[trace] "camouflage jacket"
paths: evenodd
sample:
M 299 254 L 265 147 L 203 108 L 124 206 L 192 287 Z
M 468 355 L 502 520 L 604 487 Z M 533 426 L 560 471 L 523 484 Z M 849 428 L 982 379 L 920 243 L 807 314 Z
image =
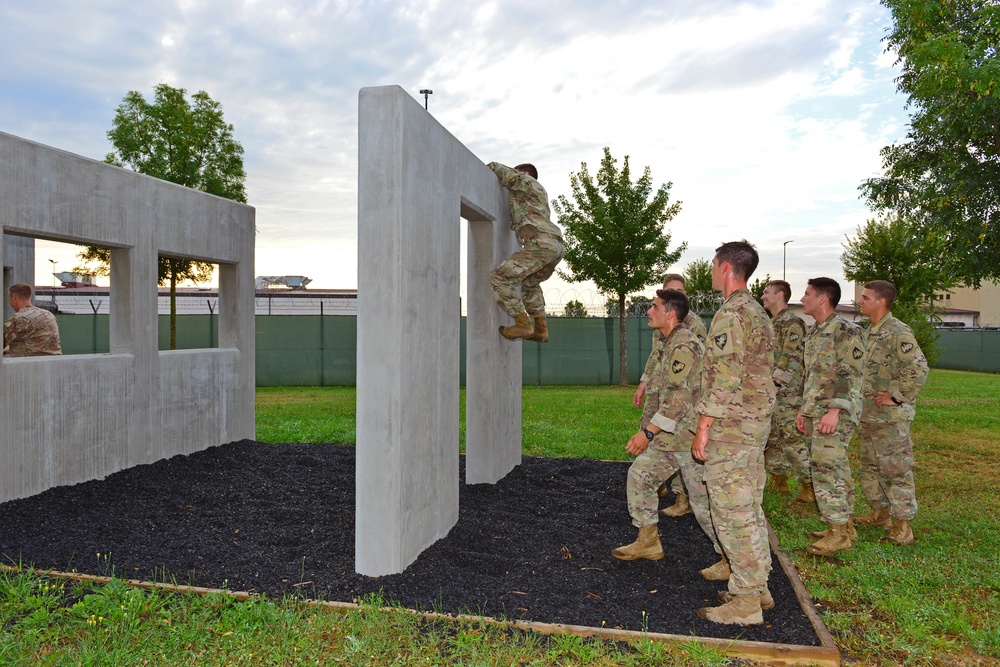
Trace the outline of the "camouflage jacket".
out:
M 3 326 L 3 345 L 10 348 L 10 356 L 15 357 L 61 355 L 61 344 L 56 319 L 50 312 L 32 305 L 27 305 L 14 314 Z
M 860 328 L 834 312 L 824 321 L 815 323 L 807 334 L 804 353 L 805 377 L 801 414 L 814 419 L 822 418 L 830 409 L 841 409 L 855 425 L 859 421 L 861 406 L 861 385 L 864 351 L 864 344 Z
M 510 213 L 510 226 L 523 246 L 534 236 L 533 230 L 553 235 L 562 239 L 562 233 L 559 227 L 551 221 L 550 207 L 547 193 L 541 184 L 531 176 L 496 162 L 492 162 L 487 165 L 497 176 L 504 187 L 508 189 Z
M 701 381 L 701 396 L 696 408 L 696 413 L 716 418 L 709 432 L 709 439 L 728 443 L 762 444 L 759 440 L 767 434 L 776 397 L 776 391 L 772 378 L 774 366 L 774 334 L 769 315 L 745 288 L 731 293 L 714 317 L 709 330 Z
M 652 346 L 651 351 L 639 382 L 648 382 L 662 348 L 664 341 L 664 337 L 659 330 L 654 330 L 652 337 Z M 691 330 L 697 337 L 702 344 L 704 344 L 707 336 L 707 330 L 703 319 L 693 311 L 689 311 L 682 323 L 683 326 Z
M 863 405 L 861 422 L 891 422 L 910 421 L 914 419 L 916 398 L 926 381 L 928 373 L 927 361 L 909 326 L 891 315 L 890 311 L 877 323 L 872 324 L 866 335 L 866 349 L 864 358 L 862 387 Z M 901 406 L 875 406 L 874 393 L 887 391 Z
M 775 369 L 772 377 L 777 385 L 777 402 L 781 405 L 791 407 L 801 406 L 804 381 L 804 371 L 803 362 L 806 328 L 805 322 L 786 308 L 772 319 L 775 335 Z
M 685 326 L 678 326 L 665 338 L 662 346 L 656 357 L 646 394 L 642 425 L 653 424 L 663 430 L 655 436 L 652 445 L 663 451 L 685 451 L 690 449 L 697 421 L 693 406 L 698 399 L 702 359 L 704 354 L 704 346 L 695 334 Z

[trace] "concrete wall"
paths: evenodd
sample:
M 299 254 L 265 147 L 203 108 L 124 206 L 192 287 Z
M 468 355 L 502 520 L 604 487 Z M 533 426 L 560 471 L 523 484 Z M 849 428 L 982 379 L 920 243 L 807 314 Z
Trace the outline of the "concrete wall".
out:
M 0 133 L 0 215 L 5 249 L 11 234 L 111 248 L 111 282 L 114 287 L 110 316 L 110 354 L 42 358 L 3 358 L 0 368 L 0 501 L 31 495 L 52 487 L 103 477 L 118 470 L 240 439 L 254 437 L 254 212 L 253 208 Z M 158 352 L 157 345 L 157 259 L 160 254 L 219 263 L 219 349 Z
M 506 193 L 492 172 L 400 87 L 362 88 L 359 99 L 359 275 L 357 335 L 357 482 L 356 571 L 373 576 L 401 572 L 423 549 L 447 534 L 458 518 L 459 327 L 459 273 L 460 217 L 469 221 L 467 283 L 468 308 L 466 478 L 469 483 L 496 482 L 521 461 L 520 398 L 521 343 L 502 340 L 496 328 L 508 319 L 494 302 L 488 280 L 491 269 L 518 246 L 510 229 Z

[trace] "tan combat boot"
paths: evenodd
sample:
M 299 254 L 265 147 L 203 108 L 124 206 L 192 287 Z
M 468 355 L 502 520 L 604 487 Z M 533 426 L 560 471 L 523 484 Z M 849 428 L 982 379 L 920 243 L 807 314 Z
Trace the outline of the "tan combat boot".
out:
M 532 335 L 523 337 L 527 340 L 543 343 L 548 342 L 548 335 L 547 322 L 545 316 L 541 315 L 534 318 L 534 329 Z
M 879 541 L 887 541 L 898 546 L 910 546 L 916 541 L 908 520 L 894 520 L 888 535 Z
M 869 515 L 857 518 L 857 522 L 861 524 L 868 524 L 877 526 L 889 530 L 892 526 L 892 520 L 889 508 L 879 509 L 873 509 Z
M 811 482 L 803 482 L 801 494 L 795 499 L 795 503 L 808 504 L 812 504 L 816 502 L 812 484 Z
M 657 493 L 658 497 L 662 498 L 668 496 L 669 490 L 666 481 L 659 486 Z
M 831 525 L 826 535 L 815 543 L 808 546 L 805 550 L 814 555 L 829 557 L 833 556 L 840 551 L 852 549 L 852 541 L 849 535 L 848 525 L 846 523 L 841 525 Z
M 853 517 L 850 517 L 848 521 L 848 536 L 853 543 L 857 538 L 857 532 L 855 526 Z M 808 532 L 808 536 L 816 539 L 820 539 L 826 537 L 830 531 L 829 525 L 827 528 L 821 531 L 812 531 Z
M 674 504 L 660 511 L 661 514 L 672 517 L 678 517 L 688 513 L 691 511 L 689 500 L 687 495 L 678 493 Z
M 772 489 L 781 494 L 789 494 L 788 480 L 787 475 L 779 474 L 772 474 L 770 478 L 770 485 Z
M 734 595 L 730 601 L 718 607 L 709 607 L 698 609 L 697 614 L 701 617 L 716 623 L 725 624 L 763 624 L 763 619 L 760 601 L 760 595 L 756 594 L 748 595 Z
M 499 327 L 499 331 L 503 337 L 509 340 L 513 340 L 527 337 L 533 335 L 534 331 L 532 325 L 531 320 L 525 312 L 516 316 L 515 323 L 511 326 L 503 326 Z
M 728 580 L 731 574 L 731 569 L 727 559 L 723 556 L 719 562 L 708 568 L 700 570 L 700 574 L 707 580 L 721 581 Z
M 769 610 L 775 608 L 775 603 L 768 589 L 766 588 L 760 593 L 760 606 L 762 610 Z M 718 600 L 723 603 L 728 603 L 733 599 L 733 595 L 728 591 L 720 591 L 717 595 Z
M 648 526 L 641 527 L 636 541 L 628 545 L 617 548 L 611 552 L 613 557 L 620 560 L 629 561 L 641 559 L 652 560 L 661 560 L 664 555 L 658 533 L 658 528 L 656 524 Z

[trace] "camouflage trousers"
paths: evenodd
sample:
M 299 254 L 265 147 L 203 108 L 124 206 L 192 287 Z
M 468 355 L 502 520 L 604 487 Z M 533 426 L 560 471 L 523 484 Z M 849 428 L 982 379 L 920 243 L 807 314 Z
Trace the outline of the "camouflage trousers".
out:
M 913 444 L 910 434 L 910 421 L 896 422 L 862 422 L 859 430 L 860 450 L 861 486 L 870 505 L 875 509 L 888 509 L 895 519 L 910 521 L 916 516 L 917 508 L 912 470 L 914 466 Z
M 848 419 L 842 417 L 839 421 L 836 431 L 828 435 L 821 434 L 815 430 L 815 421 L 807 417 L 805 421 L 805 435 L 810 450 L 813 488 L 821 518 L 825 522 L 831 525 L 844 525 L 853 513 L 855 502 L 855 487 L 848 457 L 848 446 L 856 425 Z
M 671 476 L 676 474 L 687 487 L 692 512 L 705 533 L 713 543 L 717 553 L 722 553 L 716 537 L 712 521 L 707 490 L 703 480 L 704 465 L 696 461 L 689 451 L 663 451 L 650 446 L 636 458 L 630 467 L 626 486 L 628 510 L 634 526 L 639 528 L 658 523 L 659 498 L 657 491 L 660 485 Z
M 765 468 L 769 474 L 792 475 L 801 482 L 811 482 L 811 469 L 809 451 L 805 438 L 795 425 L 798 410 L 798 406 L 785 406 L 778 404 L 772 416 L 771 430 L 764 453 Z
M 522 248 L 496 267 L 490 277 L 495 299 L 503 310 L 513 318 L 525 313 L 532 317 L 545 315 L 545 303 L 540 285 L 552 275 L 564 252 L 563 243 L 557 238 L 546 236 L 538 236 L 528 240 Z
M 763 437 L 759 444 L 738 444 L 709 440 L 706 449 L 707 460 L 705 464 L 704 477 L 710 501 L 711 515 L 719 543 L 732 569 L 728 589 L 734 595 L 758 594 L 765 589 L 771 567 L 771 556 L 768 542 L 767 525 L 761 505 L 766 477 L 763 460 Z

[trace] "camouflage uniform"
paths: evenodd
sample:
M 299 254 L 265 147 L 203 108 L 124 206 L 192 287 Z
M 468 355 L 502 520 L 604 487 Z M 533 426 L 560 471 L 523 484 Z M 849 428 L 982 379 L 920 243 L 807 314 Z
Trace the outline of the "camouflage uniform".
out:
M 10 348 L 10 356 L 15 357 L 62 355 L 57 321 L 53 315 L 48 311 L 29 304 L 20 309 L 3 326 L 3 345 Z
M 707 491 L 702 478 L 703 466 L 694 460 L 690 450 L 697 419 L 693 409 L 700 389 L 700 377 L 704 346 L 694 333 L 685 326 L 677 326 L 662 342 L 649 379 L 641 425 L 645 427 L 652 423 L 660 429 L 645 451 L 636 458 L 629 470 L 627 486 L 628 509 L 636 528 L 656 524 L 659 500 L 657 490 L 663 481 L 679 471 L 688 487 L 690 503 L 696 518 L 719 552 L 711 519 Z
M 805 365 L 805 380 L 801 413 L 805 417 L 806 427 L 805 435 L 810 451 L 813 487 L 822 520 L 831 525 L 845 525 L 853 512 L 855 497 L 854 484 L 848 459 L 848 445 L 859 420 L 861 409 L 861 384 L 864 353 L 864 344 L 859 327 L 833 312 L 825 321 L 816 323 L 807 334 L 804 357 Z M 838 426 L 834 433 L 825 435 L 816 431 L 815 425 L 830 409 L 840 409 Z
M 869 504 L 875 509 L 888 509 L 895 519 L 910 521 L 915 517 L 917 510 L 912 470 L 914 463 L 910 426 L 915 415 L 915 401 L 927 378 L 928 364 L 909 326 L 892 316 L 891 311 L 868 329 L 862 388 L 863 404 L 860 429 L 861 455 L 861 484 Z M 899 406 L 877 406 L 874 401 L 875 392 L 889 392 Z
M 765 467 L 768 473 L 782 475 L 792 473 L 802 482 L 812 483 L 809 454 L 804 437 L 797 429 L 795 422 L 802 399 L 804 375 L 803 360 L 806 327 L 805 322 L 786 308 L 773 318 L 772 323 L 775 333 L 775 367 L 773 378 L 778 390 L 775 410 L 772 416 L 771 430 L 765 450 Z
M 653 330 L 652 345 L 650 354 L 639 382 L 648 382 L 664 345 L 664 337 L 659 330 Z M 691 309 L 680 325 L 692 330 L 703 345 L 706 341 L 707 331 L 704 320 Z M 674 474 L 671 481 L 671 488 L 674 493 L 680 495 L 687 495 L 682 480 L 682 475 Z M 694 461 L 692 456 L 692 464 L 702 465 Z
M 495 298 L 502 309 L 513 318 L 525 313 L 532 317 L 545 315 L 544 299 L 540 284 L 552 275 L 564 252 L 561 229 L 550 221 L 550 211 L 547 193 L 538 181 L 526 174 L 496 162 L 486 165 L 495 173 L 509 193 L 510 224 L 522 248 L 496 267 L 490 276 Z
M 710 327 L 701 383 L 701 394 L 695 413 L 716 418 L 708 434 L 704 479 L 708 489 L 712 517 L 718 538 L 732 571 L 729 581 L 729 592 L 735 595 L 759 594 L 765 590 L 771 562 L 766 523 L 761 505 L 765 480 L 763 450 L 770 428 L 770 416 L 775 403 L 776 391 L 772 380 L 774 335 L 769 316 L 745 288 L 731 293 L 715 316 Z

